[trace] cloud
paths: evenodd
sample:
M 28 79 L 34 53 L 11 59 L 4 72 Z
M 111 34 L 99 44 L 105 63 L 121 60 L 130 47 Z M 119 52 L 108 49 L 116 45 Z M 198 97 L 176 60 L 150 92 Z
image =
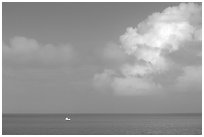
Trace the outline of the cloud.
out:
M 113 69 L 118 71 L 121 65 L 123 65 L 125 63 L 130 62 L 128 63 L 134 62 L 134 57 L 129 55 L 125 53 L 123 48 L 118 43 L 110 42 L 104 47 L 98 47 L 96 51 L 97 51 L 96 57 L 97 56 L 101 57 L 100 58 L 101 63 L 105 64 L 106 67 L 109 68 Z
M 166 84 L 171 84 L 175 83 L 169 81 L 178 81 L 179 84 L 184 85 L 188 82 L 191 77 L 200 81 L 199 76 L 190 75 L 188 69 L 186 70 L 189 66 L 201 66 L 201 62 L 202 54 L 200 50 L 202 47 L 202 7 L 200 4 L 192 3 L 181 3 L 180 5 L 173 7 L 169 7 L 160 13 L 154 13 L 145 20 L 138 24 L 137 28 L 128 27 L 126 33 L 120 36 L 120 40 L 122 51 L 127 55 L 134 57 L 134 62 L 124 62 L 119 68 L 120 72 L 115 76 L 109 74 L 109 85 L 115 93 L 119 94 L 138 95 L 155 92 L 157 90 L 164 89 Z M 112 52 L 108 52 L 107 56 L 114 58 L 114 56 L 118 59 L 117 54 L 115 55 L 116 50 L 112 47 Z M 173 76 L 169 76 L 168 80 L 162 83 L 162 78 L 168 77 L 172 72 Z M 183 89 L 183 86 L 175 86 L 179 89 Z M 182 77 L 184 73 L 185 77 Z M 101 73 L 103 74 L 107 72 Z
M 160 91 L 161 88 L 159 84 L 157 86 L 156 84 L 152 82 L 152 80 L 144 78 L 132 77 L 121 78 L 119 77 L 115 77 L 111 84 L 112 87 L 115 93 L 121 95 L 144 95 L 153 93 L 151 91 L 157 92 Z
M 69 44 L 60 45 L 54 46 L 56 45 L 48 44 L 44 45 L 39 43 L 35 40 L 24 37 L 14 37 L 14 38 L 10 40 L 10 44 L 8 45 L 7 46 L 4 42 L 2 50 L 3 54 L 3 64 L 7 66 L 9 65 L 16 66 L 37 66 L 54 65 L 58 65 L 65 64 L 71 61 L 75 54 L 74 50 L 72 48 Z
M 112 89 L 114 93 L 115 93 L 119 95 L 133 95 L 131 94 L 138 95 L 142 95 L 151 94 L 151 91 L 154 91 L 158 93 L 161 89 L 161 87 L 159 84 L 153 83 L 153 81 L 152 80 L 147 78 L 127 77 L 121 77 L 113 70 L 107 69 L 103 71 L 105 72 L 99 73 L 94 75 L 94 79 L 93 80 L 95 89 L 100 91 L 103 92 L 107 92 L 111 90 Z
M 94 81 L 94 86 L 95 88 L 100 90 L 101 91 L 105 91 L 109 90 L 110 87 L 111 89 L 110 85 L 111 81 L 112 83 L 113 77 L 116 73 L 112 70 L 105 69 L 103 73 L 96 74 L 94 75 L 94 79 L 93 83 Z
M 109 60 L 111 60 L 115 62 L 122 62 L 127 61 L 128 55 L 124 53 L 123 49 L 118 45 L 113 43 L 110 43 L 104 48 L 103 53 L 103 57 Z
M 200 92 L 202 91 L 201 86 L 202 88 L 202 67 L 200 66 L 194 67 L 196 66 L 189 66 L 184 68 L 184 72 L 183 75 L 179 76 L 177 80 L 177 84 L 175 86 L 175 90 L 181 91 L 179 92 L 186 91 L 191 91 L 189 92 L 196 91 Z M 182 90 L 178 90 L 179 89 L 184 89 Z
M 183 46 L 185 46 L 184 42 L 197 41 L 201 41 L 200 37 L 202 28 L 201 23 L 202 23 L 201 10 L 201 6 L 193 3 L 186 4 L 182 3 L 177 7 L 170 7 L 166 9 L 161 13 L 155 13 L 150 16 L 143 22 L 139 24 L 137 28 L 128 28 L 126 33 L 120 37 L 121 42 L 123 48 L 127 54 L 134 55 L 137 60 L 144 60 L 146 63 L 146 65 L 151 64 L 152 72 L 158 71 L 164 71 L 168 69 L 168 64 L 166 59 L 163 55 L 176 51 Z

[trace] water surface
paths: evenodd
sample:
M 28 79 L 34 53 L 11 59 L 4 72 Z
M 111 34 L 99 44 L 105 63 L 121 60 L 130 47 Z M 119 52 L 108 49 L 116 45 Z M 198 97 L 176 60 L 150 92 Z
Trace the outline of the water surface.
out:
M 89 135 L 93 134 L 98 135 L 133 135 L 131 134 L 140 135 L 162 134 L 169 135 L 171 134 L 176 135 L 185 135 L 189 134 L 191 135 L 202 134 L 202 114 L 70 114 L 71 121 L 65 121 L 66 114 L 3 114 L 2 121 L 2 130 L 3 134 L 14 135 L 24 134 L 29 135 L 75 135 L 73 134 L 82 135 Z

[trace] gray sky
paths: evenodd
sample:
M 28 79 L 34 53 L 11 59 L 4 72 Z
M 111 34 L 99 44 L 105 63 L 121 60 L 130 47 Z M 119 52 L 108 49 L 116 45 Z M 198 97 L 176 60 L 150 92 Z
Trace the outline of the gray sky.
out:
M 201 33 L 202 27 L 201 8 L 199 3 L 188 3 L 184 4 L 176 3 L 3 3 L 2 23 L 3 37 L 3 75 L 2 101 L 3 113 L 169 113 L 202 112 L 202 38 Z

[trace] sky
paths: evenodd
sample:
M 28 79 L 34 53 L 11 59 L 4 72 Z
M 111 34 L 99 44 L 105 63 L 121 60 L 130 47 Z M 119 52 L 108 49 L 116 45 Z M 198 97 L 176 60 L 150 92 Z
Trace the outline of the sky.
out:
M 202 112 L 202 7 L 200 3 L 93 3 L 3 3 L 2 8 L 2 107 L 3 113 L 198 113 Z

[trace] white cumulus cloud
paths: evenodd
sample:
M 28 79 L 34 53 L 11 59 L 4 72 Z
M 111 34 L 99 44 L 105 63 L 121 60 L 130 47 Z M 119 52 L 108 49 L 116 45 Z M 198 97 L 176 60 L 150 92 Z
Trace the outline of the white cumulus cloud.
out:
M 188 46 L 195 46 L 200 47 L 202 42 L 202 7 L 200 4 L 192 3 L 181 3 L 180 5 L 173 7 L 169 7 L 159 13 L 154 13 L 145 20 L 138 24 L 136 28 L 128 27 L 126 32 L 120 38 L 121 46 L 124 53 L 130 56 L 134 57 L 134 63 L 128 63 L 130 62 L 123 63 L 120 67 L 120 74 L 116 75 L 109 75 L 108 85 L 112 88 L 115 93 L 124 94 L 132 94 L 139 95 L 153 92 L 154 91 L 162 89 L 162 83 L 155 82 L 156 76 L 168 74 L 168 71 L 174 72 L 170 69 L 176 68 L 180 70 L 187 75 L 184 77 L 180 77 L 181 73 L 177 77 L 173 77 L 172 81 L 178 80 L 179 84 L 186 85 L 189 80 L 185 80 L 187 76 L 190 80 L 191 76 L 195 79 L 200 78 L 196 76 L 188 75 L 188 68 L 187 70 L 183 67 L 192 66 L 192 61 L 188 65 L 188 61 L 185 61 L 185 59 L 180 59 L 181 62 L 177 61 L 172 56 L 174 52 L 177 54 L 183 53 L 180 57 L 184 57 L 189 55 L 192 60 L 196 59 L 201 58 L 201 53 L 196 49 L 200 48 L 192 48 L 196 50 L 192 51 L 190 50 L 185 50 L 189 53 L 184 53 L 185 49 L 191 49 Z M 97 76 L 102 78 L 105 72 Z M 201 61 L 195 65 L 201 66 Z M 185 86 L 177 86 L 177 88 L 182 88 Z M 197 43 L 190 45 L 186 43 Z M 182 62 L 185 62 L 185 66 L 182 65 Z
M 202 23 L 201 10 L 202 10 L 201 6 L 193 3 L 186 4 L 182 3 L 177 7 L 171 7 L 166 9 L 160 13 L 155 13 L 147 18 L 144 22 L 140 23 L 137 28 L 128 28 L 126 33 L 120 37 L 121 42 L 124 49 L 127 54 L 133 55 L 139 60 L 144 60 L 148 65 L 149 63 L 152 65 L 152 69 L 156 71 L 158 70 L 167 70 L 167 61 L 163 55 L 178 50 L 181 46 L 185 46 L 182 42 L 191 41 L 200 41 L 201 32 L 202 28 L 201 23 Z

